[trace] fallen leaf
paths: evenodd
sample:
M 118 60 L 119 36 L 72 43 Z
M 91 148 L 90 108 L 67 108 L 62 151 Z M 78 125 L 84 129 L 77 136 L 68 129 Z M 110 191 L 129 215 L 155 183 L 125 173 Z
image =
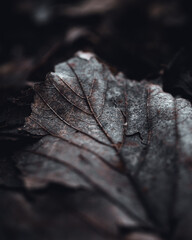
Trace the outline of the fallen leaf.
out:
M 22 173 L 26 186 L 31 189 L 44 187 L 51 183 L 58 183 L 74 189 L 84 189 L 99 194 L 107 202 L 104 223 L 113 220 L 117 230 L 114 234 L 118 234 L 118 226 L 131 230 L 136 229 L 140 232 L 143 228 L 161 238 L 172 236 L 176 239 L 186 236 L 186 240 L 192 233 L 185 223 L 191 218 L 192 214 L 190 209 L 192 194 L 191 161 L 192 151 L 192 140 L 191 136 L 192 124 L 192 108 L 189 102 L 180 98 L 175 98 L 162 90 L 161 86 L 144 81 L 138 82 L 126 79 L 123 74 L 113 75 L 106 66 L 98 61 L 94 56 L 80 52 L 79 55 L 66 62 L 56 65 L 55 72 L 47 75 L 45 82 L 34 85 L 35 97 L 31 115 L 26 120 L 24 129 L 32 134 L 42 136 L 41 140 L 34 145 L 27 148 L 18 157 L 18 166 Z M 91 207 L 95 221 L 100 222 L 96 212 L 102 201 L 98 201 Z M 89 219 L 91 215 L 87 209 L 80 209 Z M 104 213 L 101 207 L 97 212 Z M 117 210 L 112 212 L 111 207 Z M 182 226 L 182 231 L 177 230 Z M 109 230 L 113 229 L 110 224 Z

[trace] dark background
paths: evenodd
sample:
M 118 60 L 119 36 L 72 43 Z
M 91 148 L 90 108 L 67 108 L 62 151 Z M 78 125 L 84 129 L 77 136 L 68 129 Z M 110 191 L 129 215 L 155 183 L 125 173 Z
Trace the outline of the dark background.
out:
M 130 78 L 137 79 L 150 78 L 163 73 L 166 69 L 172 72 L 165 84 L 166 90 L 175 93 L 175 88 L 179 88 L 178 84 L 183 84 L 181 79 L 183 74 L 187 74 L 190 79 L 191 32 L 192 20 L 192 5 L 191 1 L 176 0 L 172 1 L 138 0 L 90 0 L 86 1 L 75 0 L 71 1 L 47 0 L 27 0 L 9 1 L 11 0 L 2 2 L 0 10 L 1 37 L 0 48 L 0 74 L 3 79 L 6 86 L 9 82 L 13 84 L 17 77 L 19 82 L 23 81 L 27 77 L 14 76 L 10 76 L 12 72 L 18 75 L 32 67 L 35 68 L 27 79 L 31 81 L 39 81 L 43 79 L 46 73 L 52 69 L 54 64 L 69 57 L 75 52 L 80 49 L 93 51 L 101 58 L 117 70 L 121 70 Z M 174 71 L 178 72 L 173 78 Z M 179 66 L 172 70 L 179 63 Z M 180 95 L 182 91 L 180 88 Z

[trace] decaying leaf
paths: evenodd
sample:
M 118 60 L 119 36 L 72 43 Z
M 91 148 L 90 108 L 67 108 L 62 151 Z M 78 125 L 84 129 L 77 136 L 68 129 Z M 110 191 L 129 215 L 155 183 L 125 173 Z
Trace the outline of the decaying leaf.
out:
M 192 124 L 192 110 L 189 102 L 180 98 L 173 98 L 170 94 L 163 92 L 162 87 L 145 81 L 139 82 L 126 79 L 123 74 L 113 75 L 107 67 L 90 54 L 80 54 L 66 62 L 56 65 L 55 72 L 47 75 L 45 82 L 36 84 L 34 89 L 36 93 L 31 115 L 27 118 L 24 129 L 31 133 L 43 137 L 34 146 L 26 149 L 19 157 L 18 166 L 22 172 L 26 186 L 31 189 L 44 187 L 51 183 L 59 183 L 74 189 L 85 189 L 96 194 L 95 201 L 88 198 L 84 201 L 85 205 L 77 206 L 79 213 L 101 228 L 103 227 L 109 232 L 117 236 L 121 227 L 127 231 L 142 231 L 146 230 L 152 234 L 152 238 L 159 237 L 163 239 L 174 235 L 173 239 L 191 239 L 192 235 L 191 229 L 186 225 L 192 217 L 191 205 L 192 193 L 191 161 L 192 151 L 192 140 L 191 136 Z M 129 237 L 125 239 L 136 239 Z

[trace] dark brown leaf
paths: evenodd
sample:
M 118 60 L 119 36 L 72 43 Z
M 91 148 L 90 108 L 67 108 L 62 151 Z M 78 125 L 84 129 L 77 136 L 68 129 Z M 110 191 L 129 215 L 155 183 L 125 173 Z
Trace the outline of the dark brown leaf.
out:
M 34 89 L 36 93 L 31 116 L 26 119 L 25 129 L 32 134 L 43 136 L 41 140 L 32 147 L 27 148 L 19 157 L 18 165 L 23 174 L 26 186 L 30 188 L 40 188 L 52 183 L 59 183 L 74 189 L 79 189 L 83 188 L 96 193 L 104 200 L 96 202 L 88 209 L 89 203 L 85 209 L 80 207 L 81 213 L 89 219 L 93 217 L 97 223 L 102 222 L 102 224 L 112 221 L 117 231 L 109 224 L 109 233 L 118 234 L 117 226 L 127 229 L 145 229 L 164 237 L 175 235 L 175 239 L 180 239 L 184 235 L 188 240 L 192 235 L 189 228 L 183 231 L 175 231 L 174 227 L 185 229 L 186 223 L 192 216 L 190 208 L 192 195 L 191 188 L 192 184 L 191 171 L 192 140 L 191 136 L 192 122 L 191 124 L 192 110 L 189 102 L 180 98 L 173 98 L 170 94 L 163 92 L 162 87 L 145 81 L 139 82 L 128 80 L 121 74 L 114 76 L 105 65 L 99 62 L 91 54 L 79 53 L 79 55 L 66 62 L 56 65 L 54 73 L 48 74 L 44 83 L 36 84 Z M 105 219 L 99 220 L 102 213 L 105 215 Z M 114 213 L 111 208 L 116 209 Z

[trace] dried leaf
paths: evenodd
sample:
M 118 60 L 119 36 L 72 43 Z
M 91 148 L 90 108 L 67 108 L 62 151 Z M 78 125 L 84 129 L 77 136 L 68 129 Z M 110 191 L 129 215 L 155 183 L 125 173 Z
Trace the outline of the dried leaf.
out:
M 31 115 L 26 120 L 25 129 L 32 134 L 43 136 L 41 140 L 32 147 L 27 148 L 19 157 L 18 166 L 23 174 L 26 186 L 30 188 L 36 188 L 43 187 L 50 183 L 59 183 L 75 189 L 83 188 L 95 192 L 104 199 L 92 204 L 92 213 L 86 208 L 81 210 L 88 218 L 93 214 L 95 221 L 99 224 L 100 220 L 96 212 L 102 201 L 107 201 L 107 205 L 103 205 L 106 211 L 103 223 L 113 220 L 116 227 L 115 233 L 111 224 L 108 230 L 118 235 L 118 225 L 127 229 L 146 229 L 160 236 L 166 237 L 175 234 L 175 239 L 180 239 L 181 236 L 192 236 L 189 228 L 185 228 L 185 224 L 192 215 L 190 208 L 192 195 L 191 190 L 191 170 L 192 140 L 190 132 L 192 128 L 192 110 L 189 102 L 180 98 L 173 98 L 170 94 L 163 92 L 162 87 L 145 81 L 139 82 L 128 80 L 121 74 L 114 76 L 107 67 L 90 54 L 80 54 L 66 62 L 56 65 L 54 73 L 48 74 L 44 83 L 36 84 L 34 89 L 36 93 Z M 179 230 L 182 226 L 182 231 L 175 231 L 175 225 Z M 101 207 L 97 212 L 104 213 Z M 116 209 L 114 213 L 110 208 Z

